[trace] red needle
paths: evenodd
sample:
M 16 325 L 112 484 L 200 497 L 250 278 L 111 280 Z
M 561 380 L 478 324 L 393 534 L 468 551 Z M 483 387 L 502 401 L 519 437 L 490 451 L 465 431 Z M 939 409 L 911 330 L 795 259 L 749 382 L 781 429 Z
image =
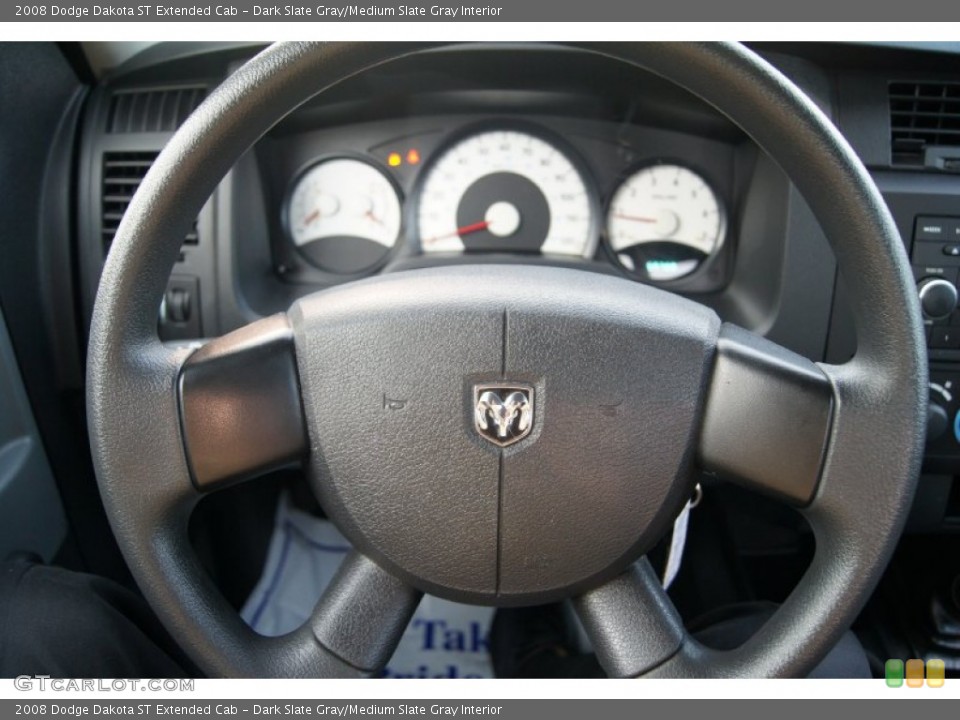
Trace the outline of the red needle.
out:
M 320 216 L 319 210 L 315 210 L 303 219 L 303 225 L 309 225 Z
M 620 213 L 614 213 L 614 216 L 618 218 L 633 221 L 647 223 L 656 223 L 657 219 L 656 218 L 637 216 L 628 215 Z
M 490 221 L 482 221 L 464 226 L 459 228 L 454 232 L 439 236 L 433 237 L 426 241 L 428 244 L 452 237 L 461 236 L 487 229 L 491 223 Z
M 483 230 L 489 227 L 491 221 L 481 221 L 457 229 L 456 234 L 461 236 L 464 235 L 469 234 Z

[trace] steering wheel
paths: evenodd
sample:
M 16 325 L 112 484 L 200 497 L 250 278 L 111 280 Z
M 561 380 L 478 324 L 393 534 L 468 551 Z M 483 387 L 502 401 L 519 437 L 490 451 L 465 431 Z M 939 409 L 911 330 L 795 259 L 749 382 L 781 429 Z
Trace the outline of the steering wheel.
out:
M 238 70 L 188 119 L 159 156 L 126 213 L 104 268 L 89 338 L 87 404 L 94 460 L 106 510 L 134 578 L 168 630 L 207 674 L 227 676 L 364 676 L 378 673 L 388 659 L 424 591 L 454 600 L 505 606 L 571 598 L 607 673 L 617 677 L 804 676 L 852 622 L 878 580 L 902 528 L 918 474 L 925 428 L 927 365 L 919 308 L 903 246 L 884 203 L 859 160 L 829 121 L 794 85 L 750 50 L 731 44 L 602 44 L 577 47 L 644 68 L 680 85 L 726 114 L 780 165 L 808 201 L 834 249 L 854 313 L 859 349 L 844 366 L 819 365 L 737 327 L 722 323 L 713 311 L 689 300 L 627 280 L 564 269 L 513 266 L 453 267 L 383 275 L 307 296 L 279 315 L 252 323 L 193 351 L 166 348 L 158 339 L 156 315 L 181 239 L 216 185 L 247 149 L 282 117 L 325 88 L 369 68 L 430 48 L 419 44 L 296 44 L 273 45 Z M 687 500 L 702 469 L 799 507 L 816 536 L 816 556 L 797 587 L 761 631 L 736 651 L 711 651 L 690 638 L 645 557 Z M 190 511 L 205 493 L 291 462 L 301 462 L 326 513 L 355 545 L 305 625 L 284 637 L 263 638 L 248 628 L 215 588 L 188 545 Z

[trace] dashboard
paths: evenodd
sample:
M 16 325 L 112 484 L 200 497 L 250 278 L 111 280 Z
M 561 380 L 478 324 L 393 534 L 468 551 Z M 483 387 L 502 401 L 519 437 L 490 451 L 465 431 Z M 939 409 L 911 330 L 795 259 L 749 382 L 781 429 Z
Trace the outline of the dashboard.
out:
M 726 317 L 749 327 L 777 324 L 771 313 L 780 282 L 776 277 L 734 272 L 738 263 L 777 261 L 784 248 L 761 249 L 765 237 L 783 234 L 785 221 L 766 206 L 785 203 L 790 187 L 780 172 L 736 127 L 703 102 L 651 74 L 599 56 L 547 45 L 463 45 L 420 54 L 369 71 L 324 91 L 275 126 L 231 171 L 200 215 L 185 241 L 160 312 L 161 335 L 176 342 L 219 334 L 284 308 L 305 294 L 372 275 L 446 264 L 474 263 L 547 264 L 610 274 L 696 296 Z M 144 51 L 95 90 L 86 113 L 87 141 L 81 155 L 81 220 L 86 301 L 91 308 L 102 260 L 130 197 L 166 139 L 214 85 L 258 49 L 253 45 L 183 44 Z
M 309 293 L 379 274 L 447 264 L 545 264 L 615 275 L 692 297 L 722 317 L 817 361 L 843 363 L 856 352 L 856 333 L 830 246 L 804 200 L 773 161 L 748 137 L 710 106 L 648 72 L 594 54 L 545 44 L 466 44 L 425 52 L 364 72 L 320 93 L 275 126 L 229 172 L 187 233 L 157 318 L 162 338 L 175 343 L 219 335 L 277 311 Z M 931 365 L 931 425 L 925 469 L 934 480 L 922 481 L 917 507 L 927 513 L 916 526 L 927 529 L 960 528 L 960 427 L 960 312 L 956 309 L 960 262 L 960 136 L 955 126 L 960 86 L 944 64 L 945 48 L 811 44 L 754 44 L 755 48 L 799 85 L 841 129 L 874 177 L 895 218 L 914 269 L 926 314 Z M 251 44 L 175 43 L 148 48 L 100 80 L 83 107 L 77 171 L 80 284 L 89 318 L 102 264 L 127 202 L 165 142 L 211 89 L 260 48 Z

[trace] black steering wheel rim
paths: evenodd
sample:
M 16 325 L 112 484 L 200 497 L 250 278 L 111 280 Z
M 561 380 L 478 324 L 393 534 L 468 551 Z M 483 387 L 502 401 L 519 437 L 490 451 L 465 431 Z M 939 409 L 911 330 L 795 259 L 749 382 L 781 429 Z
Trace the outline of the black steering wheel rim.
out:
M 761 632 L 739 650 L 721 653 L 706 650 L 674 627 L 665 643 L 660 620 L 647 623 L 650 608 L 663 604 L 642 567 L 576 600 L 608 670 L 620 675 L 705 676 L 799 676 L 810 670 L 851 622 L 876 583 L 897 540 L 911 500 L 922 454 L 927 386 L 926 354 L 918 305 L 904 249 L 889 213 L 862 164 L 827 118 L 781 74 L 751 52 L 735 44 L 605 44 L 576 46 L 654 71 L 701 97 L 733 120 L 782 167 L 807 200 L 831 243 L 849 292 L 858 334 L 858 354 L 847 365 L 821 368 L 833 391 L 831 435 L 815 496 L 804 512 L 817 538 L 816 556 L 800 584 Z M 210 583 L 189 547 L 185 526 L 199 494 L 192 483 L 183 444 L 176 387 L 188 352 L 167 350 L 156 336 L 156 312 L 183 236 L 208 196 L 241 155 L 279 119 L 324 88 L 376 65 L 433 47 L 426 45 L 328 45 L 295 43 L 272 46 L 241 68 L 207 99 L 161 153 L 126 213 L 104 269 L 91 327 L 87 397 L 93 455 L 104 502 L 119 544 L 140 587 L 168 629 L 207 674 L 229 676 L 353 676 L 377 672 L 420 595 L 364 557 L 349 560 L 339 575 L 339 591 L 322 600 L 314 621 L 284 638 L 261 638 L 247 628 Z M 381 620 L 367 629 L 342 610 L 354 591 L 380 598 L 365 610 Z M 662 645 L 664 651 L 649 659 L 644 644 Z M 363 653 L 350 652 L 357 636 L 366 644 Z M 670 626 L 676 614 L 662 608 Z

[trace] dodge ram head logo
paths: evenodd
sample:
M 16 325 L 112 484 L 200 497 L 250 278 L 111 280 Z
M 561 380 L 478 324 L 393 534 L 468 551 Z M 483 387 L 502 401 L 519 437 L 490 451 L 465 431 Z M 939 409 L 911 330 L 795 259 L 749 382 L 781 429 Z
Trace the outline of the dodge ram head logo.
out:
M 509 446 L 525 438 L 530 432 L 533 424 L 534 402 L 533 388 L 526 385 L 505 384 L 501 385 L 478 385 L 474 387 L 474 416 L 476 429 L 480 436 L 500 447 Z

